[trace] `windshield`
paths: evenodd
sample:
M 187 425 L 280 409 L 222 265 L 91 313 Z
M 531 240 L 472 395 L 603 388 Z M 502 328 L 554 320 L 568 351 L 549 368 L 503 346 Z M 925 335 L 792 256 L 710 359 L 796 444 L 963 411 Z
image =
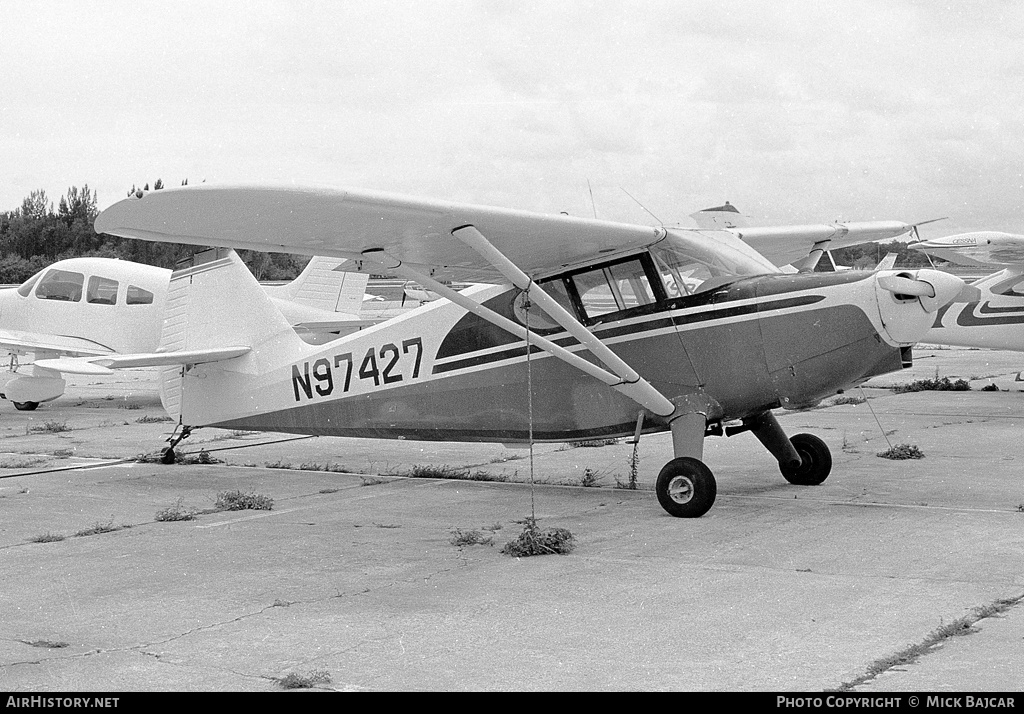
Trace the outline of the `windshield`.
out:
M 665 239 L 652 246 L 650 250 L 665 287 L 668 298 L 674 298 L 708 290 L 740 277 L 780 272 L 778 268 L 739 239 L 723 232 L 715 232 L 714 237 L 696 232 L 678 232 L 669 230 Z

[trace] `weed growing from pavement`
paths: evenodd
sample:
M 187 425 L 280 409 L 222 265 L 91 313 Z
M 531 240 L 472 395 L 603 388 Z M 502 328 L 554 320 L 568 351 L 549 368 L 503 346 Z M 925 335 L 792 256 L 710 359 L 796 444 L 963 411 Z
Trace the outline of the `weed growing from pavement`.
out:
M 145 415 L 135 420 L 138 423 L 142 424 L 155 423 L 170 422 L 174 421 L 172 417 L 164 415 L 165 416 L 155 416 Z
M 34 543 L 42 543 L 57 542 L 65 540 L 66 536 L 49 532 L 33 537 L 28 540 Z
M 344 465 L 340 464 L 327 463 L 321 464 L 317 462 L 305 462 L 297 466 L 294 465 L 290 462 L 284 462 L 282 459 L 275 462 L 265 462 L 264 467 L 274 469 L 283 469 L 324 472 L 336 473 L 357 474 L 362 472 L 357 470 L 351 469 Z
M 482 471 L 473 471 L 468 468 L 463 468 L 444 465 L 439 466 L 431 465 L 414 465 L 411 469 L 405 472 L 398 472 L 393 475 L 414 478 L 425 478 L 459 480 L 506 482 L 510 478 L 505 474 L 492 474 Z
M 189 521 L 195 519 L 198 512 L 197 509 L 183 507 L 183 499 L 179 498 L 174 505 L 163 509 L 157 512 L 155 516 L 155 521 L 164 522 Z
M 245 493 L 239 490 L 218 493 L 216 498 L 215 509 L 219 511 L 250 510 L 273 510 L 273 498 L 253 492 Z
M 493 545 L 493 535 L 486 536 L 477 530 L 464 530 L 456 528 L 451 531 L 452 535 L 449 541 L 452 545 L 459 547 L 475 545 Z
M 832 402 L 832 406 L 847 405 L 858 405 L 866 402 L 866 397 L 848 396 L 843 395 L 835 398 Z
M 281 687 L 285 689 L 301 689 L 310 688 L 322 684 L 329 684 L 331 681 L 331 675 L 325 670 L 314 670 L 308 674 L 302 675 L 295 673 L 290 673 L 276 680 Z
M 40 425 L 31 425 L 27 428 L 29 432 L 42 433 L 59 433 L 71 430 L 66 421 L 49 420 Z
M 501 553 L 517 557 L 524 557 L 549 554 L 569 554 L 575 546 L 575 540 L 571 532 L 563 528 L 547 528 L 542 530 L 538 527 L 536 518 L 531 516 L 523 520 L 524 529 L 515 540 L 509 542 L 501 549 Z
M 937 377 L 933 379 L 926 379 L 916 380 L 906 384 L 896 385 L 892 387 L 892 391 L 898 394 L 911 392 L 928 391 L 970 391 L 971 387 L 968 381 L 961 379 L 953 381 L 948 377 L 937 378 Z
M 888 449 L 877 453 L 878 457 L 896 460 L 921 459 L 926 455 L 915 445 L 905 444 L 899 444 Z
M 113 518 L 106 522 L 96 522 L 91 526 L 74 533 L 75 537 L 82 537 L 106 533 L 117 531 L 131 527 L 123 524 L 116 527 L 113 523 Z
M 33 647 L 51 649 L 57 649 L 66 648 L 70 646 L 68 642 L 58 641 L 40 640 L 32 641 L 20 640 L 22 643 Z

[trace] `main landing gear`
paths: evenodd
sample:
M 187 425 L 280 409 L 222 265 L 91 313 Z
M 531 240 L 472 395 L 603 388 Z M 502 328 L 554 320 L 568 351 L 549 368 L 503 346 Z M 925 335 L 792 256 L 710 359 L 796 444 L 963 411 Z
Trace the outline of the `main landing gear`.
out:
M 717 485 L 711 470 L 702 462 L 703 440 L 708 431 L 704 415 L 694 413 L 681 416 L 671 422 L 675 458 L 667 463 L 659 474 L 655 488 L 659 503 L 672 517 L 695 518 L 704 515 L 714 503 L 717 493 Z M 818 485 L 825 481 L 832 467 L 832 458 L 827 445 L 818 437 L 804 433 L 788 438 L 772 413 L 767 411 L 743 420 L 742 425 L 723 430 L 729 436 L 750 430 L 777 460 L 782 474 L 788 482 L 799 485 Z M 723 433 L 720 427 L 714 433 Z

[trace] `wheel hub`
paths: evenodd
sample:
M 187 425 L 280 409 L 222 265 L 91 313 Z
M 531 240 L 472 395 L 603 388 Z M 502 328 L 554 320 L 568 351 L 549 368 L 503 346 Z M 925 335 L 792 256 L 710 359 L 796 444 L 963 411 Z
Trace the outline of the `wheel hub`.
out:
M 671 479 L 667 489 L 667 493 L 671 500 L 679 504 L 685 504 L 692 500 L 694 493 L 694 485 L 692 480 L 685 476 L 679 475 Z

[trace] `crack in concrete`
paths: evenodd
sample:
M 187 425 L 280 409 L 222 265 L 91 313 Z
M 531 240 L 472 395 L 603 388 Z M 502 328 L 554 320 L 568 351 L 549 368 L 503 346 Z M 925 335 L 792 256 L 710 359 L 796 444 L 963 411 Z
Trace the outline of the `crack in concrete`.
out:
M 1024 599 L 1024 592 L 1016 597 L 999 599 L 989 604 L 973 608 L 973 614 L 962 617 L 929 633 L 921 643 L 909 646 L 889 656 L 881 658 L 868 665 L 866 673 L 849 682 L 845 682 L 834 691 L 852 691 L 858 686 L 874 680 L 879 676 L 900 666 L 917 662 L 920 658 L 939 649 L 939 645 L 954 637 L 973 634 L 979 631 L 975 626 L 980 621 L 1000 615 L 1020 604 Z

